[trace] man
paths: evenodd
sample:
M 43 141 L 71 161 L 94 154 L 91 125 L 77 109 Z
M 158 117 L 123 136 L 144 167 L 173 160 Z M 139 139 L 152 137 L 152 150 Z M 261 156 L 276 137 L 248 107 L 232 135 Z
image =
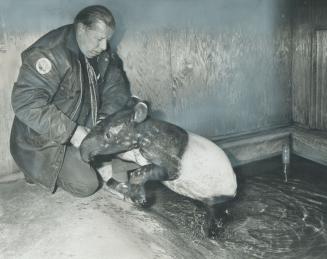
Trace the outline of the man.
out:
M 96 5 L 87 7 L 79 12 L 75 18 L 74 24 L 64 26 L 50 32 L 38 40 L 22 53 L 22 64 L 18 78 L 13 88 L 12 97 L 12 105 L 15 115 L 11 133 L 11 154 L 28 181 L 36 182 L 54 192 L 58 186 L 76 196 L 85 197 L 95 193 L 100 185 L 97 173 L 90 165 L 82 162 L 79 152 L 79 145 L 87 134 L 89 128 L 93 127 L 102 118 L 119 110 L 126 104 L 131 95 L 128 83 L 117 55 L 111 51 L 107 41 L 111 38 L 115 28 L 115 21 L 111 13 L 106 7 Z

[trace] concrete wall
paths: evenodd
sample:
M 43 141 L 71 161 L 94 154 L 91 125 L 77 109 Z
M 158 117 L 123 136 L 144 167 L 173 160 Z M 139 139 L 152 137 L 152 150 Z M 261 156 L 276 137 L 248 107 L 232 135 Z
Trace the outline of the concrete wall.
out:
M 163 118 L 195 132 L 213 138 L 234 134 L 247 133 L 289 124 L 291 119 L 291 34 L 289 1 L 241 1 L 227 1 L 167 1 L 158 6 L 158 1 L 147 6 L 146 14 L 135 26 L 127 20 L 127 30 L 119 47 L 120 53 L 125 62 L 125 67 L 135 92 L 142 97 L 152 100 L 154 108 L 164 113 Z
M 296 0 L 296 4 L 294 10 L 293 48 L 293 67 L 292 71 L 293 91 L 293 119 L 296 124 L 302 127 L 316 129 L 326 130 L 327 118 L 327 86 L 325 82 L 326 64 L 323 64 L 327 58 L 326 45 L 327 47 L 326 37 L 327 33 L 327 2 L 323 0 Z M 324 49 L 319 49 L 321 47 Z
M 327 164 L 327 90 L 327 86 L 326 82 L 327 78 L 327 2 L 323 0 L 297 0 L 294 2 L 293 25 L 293 43 L 292 74 L 293 118 L 295 126 L 291 132 L 293 147 L 293 152 L 298 155 L 325 165 Z
M 291 56 L 292 38 L 291 19 L 292 1 L 276 0 L 272 1 L 256 0 L 140 0 L 136 1 L 122 0 L 92 1 L 83 0 L 75 1 L 62 0 L 52 1 L 30 0 L 2 0 L 0 4 L 0 69 L 1 73 L 0 84 L 0 111 L 3 117 L 0 129 L 0 175 L 15 171 L 15 167 L 9 153 L 8 141 L 13 115 L 10 104 L 10 97 L 12 86 L 16 78 L 20 62 L 20 52 L 45 32 L 72 21 L 75 14 L 84 6 L 98 3 L 107 5 L 113 12 L 117 20 L 118 26 L 113 42 L 123 60 L 134 94 L 151 101 L 156 116 L 177 124 L 189 130 L 214 139 L 271 129 L 291 124 Z

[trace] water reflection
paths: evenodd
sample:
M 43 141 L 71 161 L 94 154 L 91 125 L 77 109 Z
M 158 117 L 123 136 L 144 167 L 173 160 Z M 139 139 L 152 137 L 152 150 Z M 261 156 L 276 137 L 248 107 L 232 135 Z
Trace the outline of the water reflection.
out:
M 229 219 L 221 229 L 218 225 L 219 234 L 213 240 L 206 237 L 206 214 L 204 206 L 187 198 L 177 195 L 161 185 L 148 185 L 149 193 L 157 198 L 154 205 L 149 209 L 149 213 L 156 214 L 162 223 L 169 224 L 171 231 L 179 232 L 185 242 L 193 243 L 195 258 L 313 258 L 326 258 L 327 246 L 326 222 L 327 210 L 327 168 L 294 156 L 287 184 L 285 183 L 280 158 L 276 158 L 245 166 L 236 169 L 239 186 L 237 198 L 228 207 Z

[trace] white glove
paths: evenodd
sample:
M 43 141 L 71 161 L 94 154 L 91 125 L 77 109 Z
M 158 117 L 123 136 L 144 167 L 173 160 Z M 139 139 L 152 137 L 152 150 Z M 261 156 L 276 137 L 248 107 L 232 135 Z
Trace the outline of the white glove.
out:
M 89 133 L 90 129 L 87 128 L 82 126 L 77 126 L 77 127 L 73 135 L 70 140 L 70 142 L 74 147 L 79 148 L 83 140 L 87 135 Z

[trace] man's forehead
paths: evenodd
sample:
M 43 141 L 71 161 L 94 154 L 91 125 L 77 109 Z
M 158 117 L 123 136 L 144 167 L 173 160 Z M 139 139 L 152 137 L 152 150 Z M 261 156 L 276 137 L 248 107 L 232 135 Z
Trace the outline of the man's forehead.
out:
M 113 28 L 111 28 L 102 21 L 101 20 L 97 20 L 96 22 L 92 24 L 90 29 L 96 33 L 96 34 L 103 35 L 107 35 L 112 33 L 113 32 Z

